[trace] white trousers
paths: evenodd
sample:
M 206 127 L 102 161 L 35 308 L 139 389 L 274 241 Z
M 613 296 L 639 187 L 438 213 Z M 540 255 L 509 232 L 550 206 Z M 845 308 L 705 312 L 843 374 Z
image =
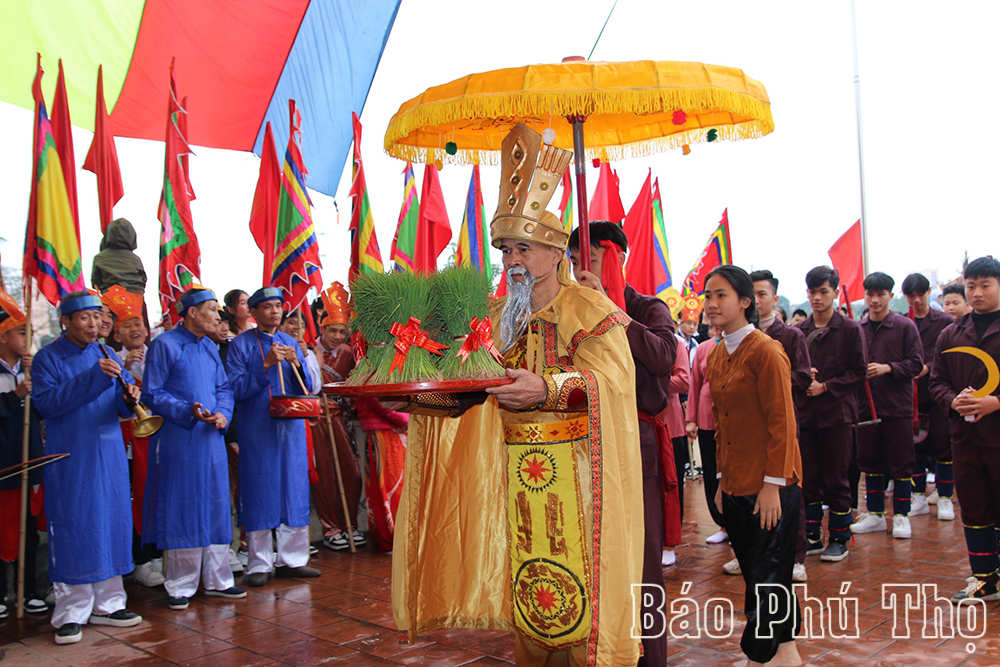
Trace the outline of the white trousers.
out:
M 248 562 L 246 573 L 270 572 L 275 564 L 279 566 L 298 567 L 308 565 L 309 555 L 309 526 L 292 528 L 282 524 L 275 529 L 277 540 L 277 562 L 273 563 L 274 553 L 271 530 L 250 531 L 246 533 L 248 550 Z
M 116 576 L 100 582 L 85 584 L 68 584 L 54 581 L 55 605 L 50 624 L 57 629 L 68 623 L 86 624 L 93 612 L 104 615 L 126 608 L 126 594 L 124 590 L 121 576 Z
M 197 592 L 200 579 L 203 583 L 206 590 L 226 590 L 234 585 L 234 579 L 229 562 L 229 543 L 198 548 L 176 549 L 166 550 L 165 588 L 169 596 L 190 598 Z

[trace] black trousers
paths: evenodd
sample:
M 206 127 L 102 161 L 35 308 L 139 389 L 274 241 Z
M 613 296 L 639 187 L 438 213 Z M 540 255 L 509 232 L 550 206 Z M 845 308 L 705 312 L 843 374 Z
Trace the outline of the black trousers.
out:
M 642 583 L 658 586 L 660 593 L 664 591 L 664 581 L 661 560 L 665 536 L 664 509 L 661 476 L 643 477 L 644 515 L 644 543 L 643 552 Z M 659 593 L 648 592 L 644 590 L 641 608 L 644 618 L 652 618 L 652 628 L 643 628 L 643 637 L 644 657 L 639 658 L 638 667 L 665 667 L 667 663 L 667 637 L 664 621 L 657 611 L 665 608 L 665 601 Z M 660 637 L 652 637 L 661 633 Z
M 723 493 L 723 512 L 730 543 L 738 559 L 746 586 L 745 601 L 745 613 L 747 621 L 740 644 L 741 648 L 750 660 L 765 663 L 773 659 L 780 644 L 794 640 L 801 619 L 799 606 L 792 587 L 792 575 L 801 510 L 801 489 L 797 484 L 779 489 L 781 516 L 776 526 L 768 530 L 761 528 L 759 514 L 753 514 L 758 494 L 746 496 L 733 496 Z
M 36 525 L 36 517 L 29 513 L 27 520 L 25 548 L 24 579 L 24 599 L 28 600 L 37 597 L 36 584 L 37 550 L 39 542 L 38 531 Z M 5 598 L 8 590 L 7 563 L 0 559 L 0 602 Z M 14 575 L 16 583 L 17 571 L 17 559 L 11 562 L 14 564 Z
M 681 519 L 683 522 L 684 512 L 684 486 L 685 466 L 689 463 L 688 442 L 687 435 L 671 438 L 673 448 L 678 487 L 679 504 Z
M 715 499 L 719 484 L 717 477 L 716 448 L 715 431 L 698 429 L 698 436 L 699 448 L 702 461 L 703 478 L 707 504 L 713 520 L 720 528 L 727 528 L 723 514 L 716 508 Z

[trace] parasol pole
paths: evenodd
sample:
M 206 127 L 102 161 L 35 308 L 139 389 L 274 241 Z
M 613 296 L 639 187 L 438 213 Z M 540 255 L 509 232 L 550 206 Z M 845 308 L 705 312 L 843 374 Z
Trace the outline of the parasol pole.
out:
M 590 239 L 588 213 L 587 209 L 586 166 L 583 126 L 587 116 L 579 115 L 566 117 L 573 125 L 574 151 L 574 161 L 576 177 L 578 218 L 580 247 L 580 259 L 582 271 L 590 271 Z
M 859 72 L 858 46 L 856 24 L 855 0 L 850 0 L 854 73 L 857 126 L 861 211 L 860 221 L 862 240 L 863 275 L 868 275 L 868 247 L 864 165 L 860 79 Z
M 24 465 L 21 476 L 18 554 L 16 597 L 16 619 L 22 619 L 24 614 L 24 582 L 28 503 L 28 466 Z M 31 391 L 24 397 L 24 408 L 22 446 L 22 461 L 26 464 L 29 460 Z M 25 315 L 26 337 L 29 354 L 31 349 L 32 333 L 32 277 L 27 275 L 27 282 L 25 286 Z M 31 374 L 30 367 L 23 369 L 25 378 L 30 380 Z

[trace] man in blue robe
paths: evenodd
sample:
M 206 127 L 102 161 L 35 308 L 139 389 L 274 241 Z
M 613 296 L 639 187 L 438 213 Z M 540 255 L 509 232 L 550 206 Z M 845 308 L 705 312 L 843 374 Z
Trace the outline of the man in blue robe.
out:
M 277 420 L 270 417 L 270 397 L 281 393 L 278 368 L 280 363 L 287 394 L 303 394 L 292 368 L 298 371 L 307 387 L 318 381 L 306 370 L 305 359 L 297 341 L 279 330 L 282 313 L 282 292 L 279 288 L 267 287 L 256 291 L 247 302 L 258 327 L 241 333 L 231 342 L 227 359 L 227 370 L 236 402 L 236 414 L 240 423 L 239 492 L 239 516 L 247 537 L 249 557 L 244 582 L 251 587 L 266 584 L 272 570 L 277 577 L 317 577 L 321 573 L 307 565 L 309 558 L 309 486 L 306 437 L 304 420 Z M 277 562 L 273 562 L 272 528 L 277 530 Z
M 51 623 L 56 629 L 56 644 L 77 643 L 82 637 L 83 623 L 128 627 L 141 623 L 141 616 L 125 609 L 126 599 L 121 576 L 133 570 L 131 546 L 133 528 L 127 464 L 118 418 L 133 415 L 115 379 L 119 374 L 129 386 L 129 394 L 136 399 L 140 396 L 131 375 L 112 358 L 106 359 L 97 341 L 102 319 L 100 298 L 84 291 L 68 294 L 58 308 L 64 333 L 37 353 L 32 366 L 33 400 L 46 424 L 46 454 L 71 453 L 70 457 L 45 468 L 45 509 L 48 521 L 49 575 L 54 587 L 56 601 Z
M 155 414 L 164 418 L 164 426 L 151 437 L 147 484 L 143 510 L 143 540 L 167 551 L 165 581 L 169 609 L 186 610 L 202 579 L 207 597 L 246 598 L 246 591 L 235 586 L 229 563 L 229 549 L 232 538 L 227 457 L 223 435 L 233 412 L 233 395 L 215 343 L 207 336 L 217 330 L 218 303 L 212 290 L 194 287 L 184 293 L 176 305 L 182 324 L 154 339 L 147 356 L 143 389 L 143 401 Z

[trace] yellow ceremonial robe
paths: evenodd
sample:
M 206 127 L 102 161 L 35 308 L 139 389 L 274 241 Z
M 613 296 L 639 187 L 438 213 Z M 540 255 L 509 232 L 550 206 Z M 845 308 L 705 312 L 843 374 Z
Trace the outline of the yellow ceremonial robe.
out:
M 519 664 L 636 665 L 641 642 L 631 634 L 639 603 L 632 586 L 641 582 L 643 531 L 642 483 L 633 363 L 625 332 L 625 320 L 605 296 L 573 283 L 563 286 L 552 302 L 531 317 L 523 347 L 523 365 L 544 377 L 549 389 L 545 403 L 538 411 L 514 412 L 501 409 L 493 398 L 456 418 L 416 416 L 410 420 L 405 478 L 394 540 L 392 589 L 394 618 L 404 641 L 439 627 L 488 628 L 517 631 Z M 524 576 L 540 561 L 553 566 L 550 551 L 569 559 L 566 569 L 559 562 L 541 575 L 545 581 L 574 581 L 573 606 L 561 617 L 544 613 L 568 597 L 548 584 L 541 586 L 541 606 L 527 609 L 525 591 L 542 579 L 527 581 Z M 545 487 L 554 464 L 572 490 L 540 509 L 525 513 L 519 488 Z M 552 534 L 554 501 L 577 514 L 561 517 L 569 548 Z M 560 441 L 561 453 L 548 457 L 552 437 Z M 502 308 L 502 300 L 493 305 L 493 321 Z M 539 443 L 525 458 L 525 443 Z M 572 548 L 574 533 L 582 550 Z M 581 422 L 586 427 L 581 438 L 577 432 Z M 560 578 L 557 570 L 574 572 Z

